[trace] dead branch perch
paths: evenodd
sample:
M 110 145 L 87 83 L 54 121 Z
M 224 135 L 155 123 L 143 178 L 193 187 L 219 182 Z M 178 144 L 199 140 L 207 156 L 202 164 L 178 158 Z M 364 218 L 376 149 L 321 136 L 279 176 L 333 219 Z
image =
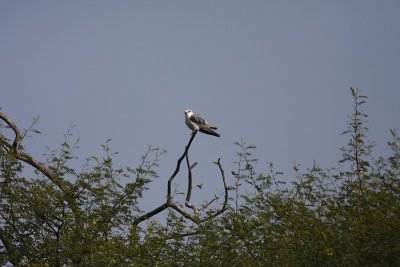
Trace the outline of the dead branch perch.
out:
M 223 169 L 219 159 L 214 163 L 218 165 L 221 175 L 225 192 L 224 202 L 222 208 L 214 212 L 209 214 L 203 218 L 200 218 L 198 212 L 201 209 L 196 209 L 191 203 L 190 205 L 191 192 L 193 188 L 192 183 L 192 169 L 197 165 L 197 161 L 191 165 L 189 161 L 188 152 L 192 142 L 197 133 L 198 132 L 194 132 L 191 137 L 181 157 L 178 159 L 176 168 L 175 170 L 169 179 L 168 182 L 166 202 L 155 209 L 141 216 L 134 220 L 133 225 L 137 225 L 141 222 L 148 219 L 157 214 L 168 208 L 172 208 L 186 218 L 197 224 L 210 220 L 216 217 L 222 213 L 227 209 L 228 193 L 228 189 Z M 182 161 L 185 157 L 188 169 L 188 186 L 186 198 L 185 205 L 193 210 L 193 214 L 186 211 L 179 205 L 173 202 L 173 197 L 171 192 L 172 184 L 173 180 L 179 172 Z

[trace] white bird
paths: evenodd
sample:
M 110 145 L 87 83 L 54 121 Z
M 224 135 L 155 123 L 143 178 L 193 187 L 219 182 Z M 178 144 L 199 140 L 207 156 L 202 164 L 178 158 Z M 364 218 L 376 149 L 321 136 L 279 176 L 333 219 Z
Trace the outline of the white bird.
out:
M 214 131 L 215 129 L 216 131 L 217 127 L 210 124 L 206 121 L 198 114 L 193 113 L 191 110 L 186 110 L 185 113 L 185 122 L 188 127 L 193 131 L 199 131 L 203 133 L 220 137 L 218 133 Z

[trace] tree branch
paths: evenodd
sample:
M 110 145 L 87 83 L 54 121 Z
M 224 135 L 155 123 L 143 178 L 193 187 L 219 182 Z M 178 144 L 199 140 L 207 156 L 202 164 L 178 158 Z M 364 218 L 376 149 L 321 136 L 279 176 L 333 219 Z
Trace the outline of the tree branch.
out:
M 12 152 L 16 159 L 24 162 L 28 164 L 41 173 L 45 176 L 54 184 L 67 196 L 66 200 L 75 217 L 77 224 L 77 226 L 81 227 L 83 226 L 83 222 L 81 218 L 81 211 L 77 202 L 76 197 L 73 193 L 76 189 L 72 184 L 62 178 L 55 172 L 43 163 L 39 162 L 27 153 L 19 149 L 21 148 L 20 144 L 23 138 L 23 136 L 21 132 L 14 122 L 4 113 L 0 112 L 0 119 L 2 120 L 14 131 L 15 137 L 12 145 L 8 144 L 4 139 L 4 144 L 9 150 L 13 150 Z
M 186 153 L 186 160 L 188 171 L 188 183 L 187 194 L 185 202 L 185 206 L 192 209 L 196 215 L 197 211 L 197 210 L 190 202 L 191 194 L 193 186 L 192 185 L 192 170 L 197 164 L 197 162 L 196 162 L 191 165 L 190 166 L 188 153 Z
M 197 133 L 197 131 L 196 131 L 194 132 L 193 132 L 189 141 L 185 149 L 183 154 L 178 160 L 176 168 L 174 172 L 171 176 L 168 181 L 167 198 L 167 202 L 170 197 L 171 199 L 171 194 L 172 182 L 178 173 L 179 172 L 181 163 L 184 158 L 187 154 L 193 140 Z
M 139 217 L 133 221 L 133 225 L 137 225 L 141 222 L 148 219 L 157 214 L 161 212 L 167 208 L 172 207 L 172 182 L 178 173 L 179 172 L 181 163 L 185 156 L 186 156 L 189 149 L 193 140 L 197 133 L 198 132 L 193 132 L 189 141 L 185 148 L 184 152 L 180 158 L 178 159 L 176 168 L 172 175 L 171 176 L 168 181 L 167 190 L 167 197 L 166 202 L 153 210 Z
M 137 225 L 141 222 L 148 219 L 157 214 L 168 208 L 172 208 L 186 218 L 197 224 L 210 220 L 216 217 L 222 213 L 227 210 L 228 194 L 228 189 L 224 172 L 219 158 L 217 162 L 213 162 L 219 167 L 223 183 L 224 189 L 224 201 L 223 205 L 220 209 L 213 213 L 207 215 L 203 218 L 200 218 L 198 213 L 199 209 L 196 209 L 190 202 L 192 187 L 192 169 L 197 165 L 197 161 L 191 165 L 190 164 L 188 154 L 189 149 L 193 140 L 197 133 L 197 131 L 194 131 L 181 157 L 178 159 L 176 168 L 171 176 L 168 181 L 167 194 L 167 198 L 166 202 L 155 209 L 139 217 L 133 221 L 133 225 Z M 193 210 L 193 214 L 188 212 L 183 209 L 183 207 L 173 202 L 172 189 L 172 182 L 180 170 L 180 166 L 185 156 L 188 169 L 188 186 L 186 198 L 185 205 Z M 216 199 L 214 199 L 204 207 L 206 208 Z
M 177 233 L 173 233 L 169 235 L 165 238 L 165 240 L 169 240 L 174 239 L 183 238 L 196 235 L 202 234 L 202 232 L 200 231 L 192 231 L 194 232 L 182 233 L 184 234 Z
M 0 118 L 4 121 L 5 121 L 8 126 L 14 131 L 15 135 L 15 137 L 12 146 L 15 150 L 17 150 L 19 145 L 22 140 L 22 135 L 20 131 L 13 121 L 10 119 L 9 119 L 7 115 L 2 112 L 0 112 Z
M 218 210 L 213 214 L 212 214 L 200 221 L 200 223 L 210 220 L 218 216 L 228 209 L 227 207 L 228 201 L 228 187 L 226 183 L 226 179 L 225 176 L 224 171 L 220 162 L 220 157 L 214 164 L 218 165 L 221 175 L 224 187 L 224 200 L 222 208 Z
M 59 179 L 57 174 L 44 164 L 36 160 L 31 156 L 27 153 L 19 150 L 20 144 L 22 140 L 22 135 L 19 129 L 11 119 L 9 119 L 7 115 L 1 112 L 0 113 L 0 118 L 15 132 L 15 137 L 12 145 L 5 142 L 5 145 L 10 149 L 12 148 L 14 151 L 16 159 L 20 160 L 30 165 L 37 170 L 47 177 L 55 184 L 59 187 L 58 188 L 64 192 L 67 192 L 69 188 L 61 179 Z

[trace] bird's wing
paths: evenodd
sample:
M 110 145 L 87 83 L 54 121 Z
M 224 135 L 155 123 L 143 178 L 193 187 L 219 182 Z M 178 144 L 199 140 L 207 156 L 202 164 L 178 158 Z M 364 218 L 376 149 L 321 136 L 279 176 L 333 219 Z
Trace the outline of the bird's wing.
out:
M 191 121 L 199 125 L 207 125 L 213 129 L 219 129 L 215 126 L 210 124 L 206 121 L 198 114 L 193 114 L 190 118 Z
M 201 116 L 197 114 L 193 114 L 190 118 L 191 121 L 197 124 L 206 124 L 206 122 Z

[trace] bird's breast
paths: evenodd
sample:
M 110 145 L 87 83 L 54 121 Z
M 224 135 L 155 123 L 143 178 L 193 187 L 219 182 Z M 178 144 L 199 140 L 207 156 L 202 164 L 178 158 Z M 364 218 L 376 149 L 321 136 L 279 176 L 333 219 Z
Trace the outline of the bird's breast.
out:
M 199 130 L 199 126 L 191 121 L 190 120 L 189 118 L 185 118 L 185 122 L 186 124 L 192 131 Z

